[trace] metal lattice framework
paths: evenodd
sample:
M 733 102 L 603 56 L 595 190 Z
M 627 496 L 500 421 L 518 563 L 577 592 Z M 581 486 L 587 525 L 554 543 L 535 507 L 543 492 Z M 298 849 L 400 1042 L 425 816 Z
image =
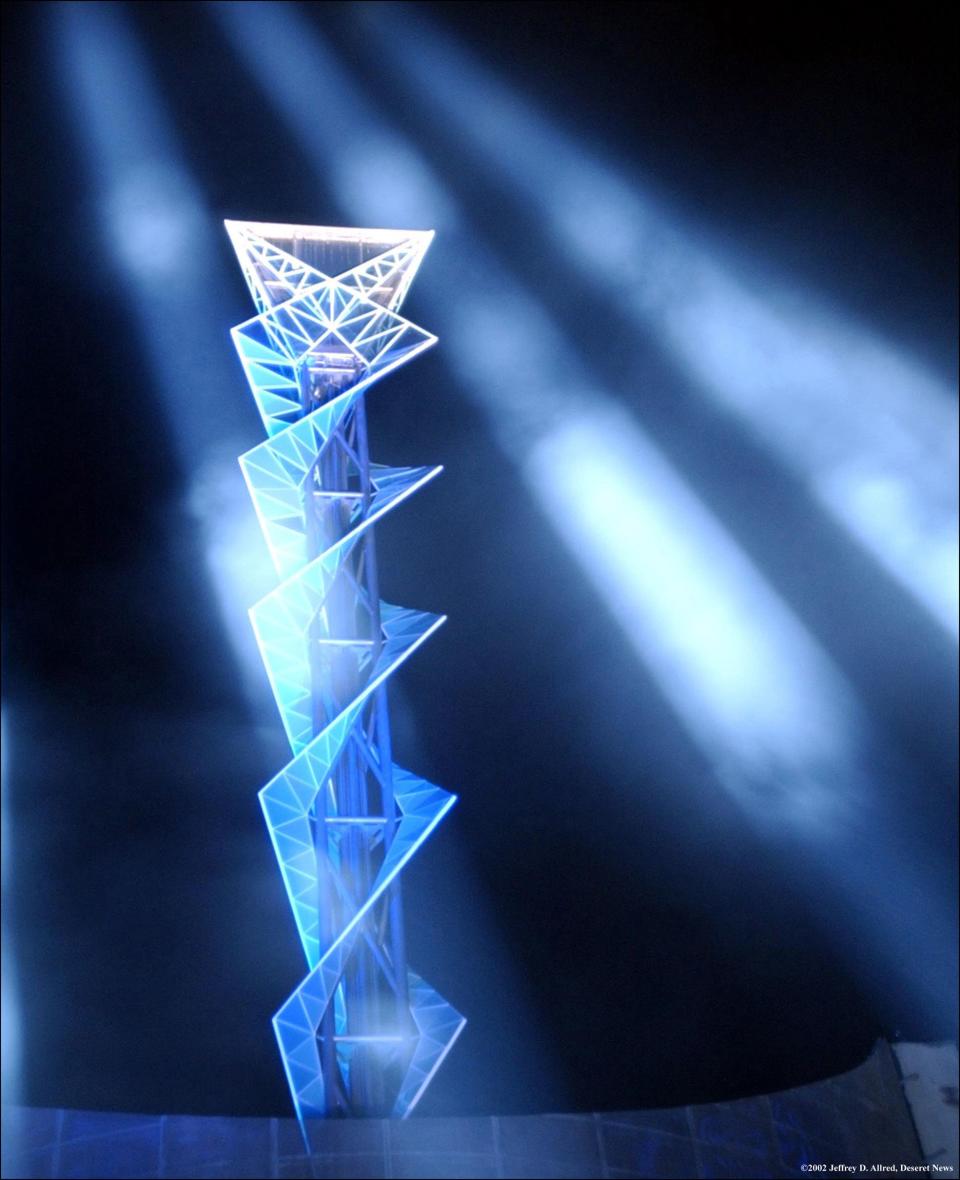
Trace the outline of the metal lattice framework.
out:
M 455 802 L 455 797 L 392 762 L 385 684 L 394 671 L 443 623 L 444 618 L 379 601 L 372 524 L 440 472 L 441 467 L 393 468 L 369 463 L 363 395 L 375 381 L 435 343 L 435 338 L 397 313 L 434 234 L 231 222 L 225 223 L 259 313 L 231 332 L 269 438 L 239 459 L 281 584 L 250 610 L 252 623 L 294 757 L 259 795 L 310 971 L 272 1021 L 297 1114 L 305 1130 L 309 1116 L 389 1114 L 402 1118 L 411 1113 L 466 1021 L 406 965 L 398 874 Z

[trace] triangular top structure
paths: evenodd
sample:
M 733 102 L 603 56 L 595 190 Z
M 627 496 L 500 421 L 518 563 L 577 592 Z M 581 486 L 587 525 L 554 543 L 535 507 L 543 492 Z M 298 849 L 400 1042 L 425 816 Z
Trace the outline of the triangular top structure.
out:
M 276 307 L 326 279 L 335 278 L 364 297 L 395 313 L 399 308 L 433 238 L 433 231 L 324 227 L 289 224 L 229 221 L 224 222 L 258 309 L 263 312 Z
M 373 539 L 374 523 L 439 473 L 439 467 L 388 467 L 370 463 L 362 399 L 372 384 L 434 343 L 437 338 L 399 314 L 400 305 L 434 235 L 431 231 L 343 228 L 229 221 L 225 224 L 258 313 L 231 331 L 268 437 L 239 460 L 282 583 L 253 607 L 249 613 L 294 758 L 259 794 L 308 965 L 308 973 L 273 1019 L 295 1109 L 311 1152 L 308 1118 L 345 1115 L 407 1117 L 466 1023 L 462 1016 L 406 966 L 396 878 L 453 804 L 456 797 L 392 763 L 385 683 L 442 622 L 444 617 L 380 602 Z

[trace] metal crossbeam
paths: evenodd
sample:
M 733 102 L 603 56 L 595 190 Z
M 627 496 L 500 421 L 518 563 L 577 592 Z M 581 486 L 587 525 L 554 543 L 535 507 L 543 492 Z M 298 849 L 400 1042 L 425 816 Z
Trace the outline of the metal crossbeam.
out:
M 390 468 L 369 463 L 363 395 L 375 381 L 435 343 L 435 337 L 398 315 L 399 308 L 433 233 L 229 222 L 225 223 L 259 313 L 231 333 L 269 438 L 239 459 L 281 584 L 250 610 L 252 623 L 294 758 L 259 794 L 307 961 L 308 973 L 273 1019 L 297 1115 L 306 1134 L 310 1116 L 390 1114 L 404 1118 L 412 1111 L 466 1021 L 406 966 L 398 875 L 454 803 L 455 797 L 392 763 L 385 684 L 389 677 L 445 619 L 393 606 L 379 600 L 372 524 L 440 472 L 440 468 Z

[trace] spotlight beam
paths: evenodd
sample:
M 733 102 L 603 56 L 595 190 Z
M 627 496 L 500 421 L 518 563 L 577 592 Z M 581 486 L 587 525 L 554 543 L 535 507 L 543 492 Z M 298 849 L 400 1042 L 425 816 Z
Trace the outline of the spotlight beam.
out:
M 943 980 L 904 959 L 904 946 L 916 944 L 926 915 L 941 906 L 926 886 L 902 892 L 897 857 L 866 892 L 859 877 L 845 873 L 839 849 L 846 839 L 860 840 L 863 814 L 882 810 L 882 784 L 868 779 L 868 724 L 843 676 L 734 540 L 593 375 L 545 310 L 486 249 L 456 201 L 412 144 L 395 133 L 301 11 L 285 4 L 216 2 L 209 7 L 239 58 L 288 126 L 319 182 L 330 189 L 346 215 L 382 225 L 431 224 L 439 231 L 433 264 L 418 284 L 460 386 L 486 415 L 495 438 L 517 467 L 532 495 L 658 682 L 681 721 L 712 762 L 722 783 L 761 831 L 794 839 L 802 850 L 816 853 L 819 872 L 832 876 L 854 909 L 870 918 L 872 936 L 893 972 L 932 1005 L 942 1000 Z M 682 641 L 691 603 L 707 604 L 718 625 L 700 627 L 701 644 Z M 559 463 L 576 451 L 579 437 L 594 459 L 568 471 Z M 613 512 L 623 524 L 619 531 L 603 518 Z M 722 699 L 727 688 L 734 692 L 735 708 Z
M 657 573 L 676 605 L 671 635 L 690 627 L 689 611 L 677 596 L 682 586 L 702 586 L 716 625 L 696 632 L 703 643 L 687 642 L 658 670 L 683 721 L 714 760 L 733 766 L 747 746 L 779 752 L 795 766 L 810 756 L 853 759 L 856 746 L 848 737 L 860 724 L 853 695 L 842 676 L 740 548 L 611 395 L 598 385 L 584 362 L 538 302 L 483 247 L 454 198 L 409 143 L 392 134 L 352 78 L 298 10 L 282 4 L 218 3 L 211 6 L 236 51 L 298 137 L 305 155 L 342 204 L 364 218 L 386 224 L 428 220 L 443 224 L 430 269 L 419 279 L 418 292 L 429 301 L 459 383 L 487 416 L 497 441 L 519 469 L 531 493 L 644 660 L 648 662 L 670 604 L 655 586 Z M 569 472 L 564 465 L 579 431 L 596 457 L 597 470 Z M 624 545 L 602 521 L 597 483 L 606 469 L 604 488 L 629 539 Z M 701 709 L 706 701 L 717 718 L 712 740 L 705 737 Z M 657 530 L 675 539 L 671 567 L 656 539 Z M 780 697 L 783 716 L 779 729 L 769 721 L 772 696 Z M 563 487 L 568 498 L 583 501 L 569 517 L 561 507 Z M 651 503 L 661 515 L 655 530 L 650 523 Z M 777 694 L 771 694 L 773 670 L 780 670 Z M 736 677 L 735 705 L 722 699 L 732 688 Z M 624 608 L 625 595 L 636 605 L 629 615 Z M 731 560 L 714 561 L 719 546 Z M 309 77 L 312 102 L 302 100 Z M 327 115 L 322 121 L 313 114 L 320 104 Z M 738 636 L 734 660 L 728 644 Z M 739 797 L 751 809 L 748 790 Z M 550 455 L 564 460 L 551 469 Z M 805 719 L 794 730 L 789 718 Z M 794 771 L 794 782 L 809 777 Z
M 605 297 L 616 288 L 613 311 L 650 330 L 709 398 L 727 409 L 803 480 L 813 497 L 956 639 L 958 631 L 957 461 L 957 407 L 949 389 L 924 368 L 862 326 L 849 322 L 834 308 L 736 256 L 731 244 L 711 244 L 703 233 L 684 225 L 643 178 L 629 177 L 588 150 L 492 74 L 464 47 L 404 4 L 363 4 L 363 43 L 414 93 L 507 183 L 542 211 L 544 231 L 588 286 L 593 283 Z
M 249 633 L 246 605 L 270 588 L 256 522 L 240 506 L 244 504 L 243 482 L 233 457 L 256 435 L 256 416 L 237 395 L 223 324 L 223 309 L 233 302 L 213 233 L 217 223 L 178 149 L 178 141 L 122 4 L 67 3 L 50 6 L 51 39 L 63 86 L 64 106 L 72 113 L 77 141 L 85 160 L 103 247 L 129 301 L 154 387 L 161 399 L 187 482 L 186 506 L 199 524 L 211 581 L 232 646 L 244 673 L 246 690 L 258 713 L 269 718 L 272 706 L 263 688 L 257 648 Z

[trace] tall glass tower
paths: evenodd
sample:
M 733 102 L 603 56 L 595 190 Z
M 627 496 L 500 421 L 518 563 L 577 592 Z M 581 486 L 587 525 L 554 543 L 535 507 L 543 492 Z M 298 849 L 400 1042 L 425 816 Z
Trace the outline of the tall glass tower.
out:
M 465 1020 L 406 964 L 399 873 L 453 804 L 456 797 L 397 766 L 392 759 L 386 685 L 393 672 L 445 619 L 379 600 L 373 523 L 440 472 L 441 467 L 387 468 L 369 460 L 364 397 L 372 383 L 435 343 L 436 338 L 398 315 L 400 305 L 433 237 L 433 233 L 230 222 L 225 223 L 259 314 L 231 332 L 268 437 L 239 460 L 278 575 L 279 586 L 250 610 L 252 622 L 292 752 L 292 760 L 259 794 L 309 971 L 274 1017 L 274 1026 L 298 1118 L 308 1136 L 310 1116 L 409 1115 L 463 1027 Z

